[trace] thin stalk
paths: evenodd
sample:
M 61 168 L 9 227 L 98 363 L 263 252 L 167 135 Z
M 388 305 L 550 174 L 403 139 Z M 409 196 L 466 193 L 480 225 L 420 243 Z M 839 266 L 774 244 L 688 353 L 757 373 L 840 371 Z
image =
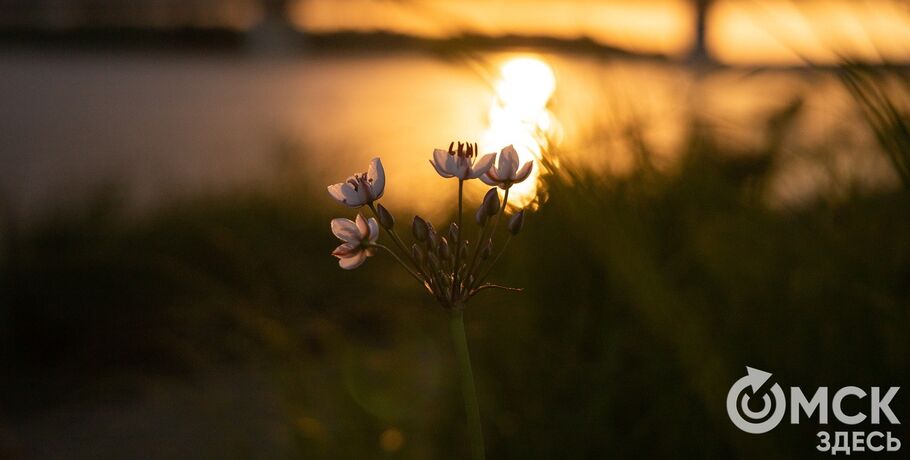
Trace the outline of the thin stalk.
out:
M 498 214 L 491 233 L 490 236 L 491 241 L 493 237 L 507 206 L 510 188 L 506 188 L 505 191 L 503 201 Z
M 405 246 L 403 242 L 398 236 L 394 229 L 387 229 L 383 227 L 398 247 L 414 265 L 414 266 L 418 266 L 417 262 L 412 258 L 408 250 Z M 367 204 L 371 210 L 378 221 L 379 216 L 374 204 L 372 202 Z
M 413 276 L 415 271 L 423 278 L 418 277 L 417 280 L 426 287 L 431 293 L 434 289 L 430 285 L 430 274 L 425 271 L 411 253 L 401 240 L 394 228 L 388 228 L 382 227 L 395 244 L 414 266 L 413 268 L 403 262 L 394 251 L 388 248 L 384 248 L 395 257 L 401 265 Z M 370 210 L 372 210 L 375 217 L 379 220 L 379 213 L 373 203 L 369 203 Z
M 482 226 L 480 230 L 474 249 L 472 253 L 470 262 L 468 264 L 468 269 L 466 272 L 466 277 L 470 277 L 473 271 L 477 257 L 483 246 L 486 239 L 487 230 L 490 226 Z
M 507 238 L 502 248 L 487 267 L 483 275 L 477 278 L 473 286 L 470 287 L 473 289 L 482 284 L 484 280 L 488 277 L 494 267 L 500 258 L 506 251 L 509 244 L 512 238 L 511 233 Z
M 409 250 L 405 246 L 403 242 L 397 234 L 394 229 L 387 229 L 383 227 L 396 245 L 413 265 L 413 269 L 406 264 L 392 251 L 386 247 L 389 252 L 394 255 L 399 262 L 401 264 L 413 274 L 414 271 L 418 272 L 423 278 L 423 279 L 418 278 L 418 280 L 432 291 L 432 288 L 428 286 L 430 277 L 421 266 L 421 264 L 414 258 Z M 373 203 L 368 203 L 369 207 L 378 221 L 379 218 L 378 213 Z
M 459 179 L 458 184 L 458 218 L 459 236 L 460 240 L 460 231 L 462 228 L 463 201 L 463 186 L 464 180 Z
M 457 215 L 458 226 L 457 237 L 454 243 L 455 256 L 454 261 L 452 281 L 451 292 L 454 298 L 456 291 L 456 286 L 458 282 L 458 274 L 460 266 L 460 262 L 461 244 L 463 228 L 462 225 L 463 203 L 463 179 L 458 179 L 458 217 Z
M 497 228 L 508 202 L 509 193 L 510 189 L 506 188 L 504 195 L 504 198 L 494 223 L 488 237 L 485 236 L 486 227 L 483 229 L 481 239 L 478 240 L 478 244 L 475 250 L 467 272 L 469 275 L 473 273 L 478 254 L 488 242 L 490 242 L 495 234 Z
M 471 291 L 472 296 L 478 292 L 485 289 L 499 289 L 508 291 L 513 292 L 521 292 L 524 290 L 521 288 L 516 288 L 505 286 L 493 284 L 484 284 Z
M 485 454 L 483 435 L 481 425 L 479 406 L 477 401 L 472 368 L 464 325 L 462 309 L 451 309 L 450 320 L 450 329 L 458 362 L 459 371 L 468 427 L 472 456 L 473 460 L 484 460 Z
M 406 264 L 402 260 L 396 253 L 386 246 L 378 243 L 372 243 L 372 246 L 378 247 L 385 250 L 392 255 L 395 260 L 413 277 L 421 284 L 425 286 L 426 282 L 419 274 Z

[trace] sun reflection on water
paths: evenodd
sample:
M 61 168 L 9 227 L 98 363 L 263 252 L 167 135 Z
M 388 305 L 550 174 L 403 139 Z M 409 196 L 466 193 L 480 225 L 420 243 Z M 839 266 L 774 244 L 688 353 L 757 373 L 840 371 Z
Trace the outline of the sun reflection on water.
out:
M 488 115 L 488 127 L 481 139 L 481 151 L 495 151 L 509 144 L 513 144 L 523 162 L 535 159 L 535 166 L 530 177 L 525 181 L 512 187 L 510 194 L 510 203 L 515 207 L 536 207 L 539 202 L 539 180 L 542 165 L 543 153 L 547 151 L 554 135 L 558 130 L 558 124 L 548 107 L 556 86 L 555 74 L 550 66 L 538 57 L 530 56 L 519 56 L 504 60 L 499 69 L 499 77 L 495 84 L 495 93 Z

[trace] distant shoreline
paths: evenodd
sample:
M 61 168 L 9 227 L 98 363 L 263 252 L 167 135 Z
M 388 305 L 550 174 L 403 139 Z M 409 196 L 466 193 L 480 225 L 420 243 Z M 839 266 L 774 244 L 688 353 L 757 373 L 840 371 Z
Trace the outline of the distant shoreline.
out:
M 670 56 L 665 54 L 636 52 L 598 42 L 586 36 L 572 39 L 529 35 L 512 35 L 490 36 L 475 34 L 467 34 L 446 38 L 428 38 L 383 31 L 300 32 L 292 29 L 281 29 L 281 43 L 274 49 L 255 48 L 253 41 L 257 31 L 243 31 L 227 28 L 148 28 L 126 27 L 80 27 L 60 30 L 28 28 L 14 28 L 0 29 L 0 48 L 74 49 L 89 51 L 111 51 L 115 52 L 146 51 L 234 54 L 238 53 L 274 55 L 351 54 L 374 54 L 416 51 L 445 56 L 456 56 L 464 53 L 527 50 L 565 54 L 682 64 L 689 65 L 697 62 L 683 56 Z M 709 68 L 781 69 L 803 70 L 810 65 L 731 65 L 717 62 L 709 57 L 696 63 Z M 910 69 L 910 62 L 903 63 L 853 62 L 855 64 L 879 68 Z M 837 69 L 837 64 L 823 64 L 811 66 L 818 69 Z
M 372 31 L 302 32 L 291 29 L 279 29 L 286 41 L 284 45 L 307 52 L 348 50 L 352 51 L 421 50 L 435 51 L 458 50 L 481 50 L 519 48 L 530 48 L 563 52 L 608 54 L 626 57 L 638 57 L 652 59 L 670 59 L 661 54 L 636 53 L 600 43 L 586 37 L 571 39 L 529 35 L 514 35 L 488 36 L 476 34 L 465 34 L 449 38 L 429 38 L 384 31 Z M 26 28 L 0 29 L 0 43 L 30 44 L 44 46 L 70 46 L 94 48 L 128 48 L 132 47 L 201 49 L 237 51 L 245 50 L 258 30 L 243 31 L 227 28 L 148 28 L 126 27 L 81 27 L 60 30 Z

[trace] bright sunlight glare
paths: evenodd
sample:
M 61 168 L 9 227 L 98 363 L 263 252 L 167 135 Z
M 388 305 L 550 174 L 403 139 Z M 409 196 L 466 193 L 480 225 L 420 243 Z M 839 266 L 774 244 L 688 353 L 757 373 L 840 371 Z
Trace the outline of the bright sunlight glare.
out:
M 500 67 L 499 78 L 495 85 L 495 94 L 488 115 L 489 126 L 482 139 L 482 151 L 495 151 L 509 144 L 514 145 L 523 163 L 530 160 L 535 160 L 535 165 L 531 175 L 527 180 L 512 187 L 510 194 L 510 203 L 517 208 L 536 206 L 538 194 L 538 180 L 541 170 L 542 153 L 549 146 L 548 141 L 556 126 L 556 121 L 547 107 L 556 87 L 556 79 L 552 68 L 540 58 L 528 56 L 508 58 Z

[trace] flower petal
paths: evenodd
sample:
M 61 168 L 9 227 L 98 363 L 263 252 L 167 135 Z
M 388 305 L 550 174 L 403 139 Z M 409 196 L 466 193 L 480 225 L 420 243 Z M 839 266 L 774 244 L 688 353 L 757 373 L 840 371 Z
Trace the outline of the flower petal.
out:
M 500 184 L 500 182 L 490 177 L 490 173 L 494 171 L 493 170 L 492 167 L 488 172 L 488 173 L 480 176 L 479 179 L 485 184 L 491 186 L 496 186 Z
M 469 160 L 465 157 L 456 157 L 456 171 L 454 171 L 456 176 L 463 180 L 467 179 L 470 172 L 471 166 Z
M 331 197 L 341 204 L 345 204 L 345 196 L 342 190 L 343 183 L 337 183 L 327 187 L 327 190 Z
M 337 247 L 333 250 L 332 255 L 340 259 L 352 256 L 356 252 L 361 249 L 358 244 L 350 243 L 343 243 Z
M 357 252 L 348 257 L 344 257 L 339 259 L 339 266 L 343 269 L 348 270 L 352 270 L 358 267 L 363 264 L 367 257 L 366 253 L 362 250 L 358 250 Z
M 519 183 L 527 179 L 532 169 L 533 161 L 528 161 L 517 171 L 513 180 L 513 183 Z
M 502 149 L 499 159 L 497 175 L 502 179 L 507 180 L 513 178 L 519 164 L 519 158 L 517 152 L 512 144 Z
M 351 207 L 359 207 L 366 203 L 366 193 L 362 188 L 359 190 L 355 190 L 352 184 L 348 182 L 342 184 L 341 190 L 344 197 L 343 203 Z
M 502 176 L 499 170 L 495 167 L 491 167 L 491 169 L 487 172 L 486 176 L 490 179 L 499 183 L 506 181 L 507 177 Z
M 350 243 L 359 244 L 361 240 L 360 234 L 358 230 L 358 226 L 351 220 L 344 218 L 336 218 L 331 220 L 331 228 L 334 235 L 341 240 Z
M 445 164 L 448 157 L 450 156 L 446 150 L 438 149 L 434 149 L 433 154 L 433 160 L 436 164 L 440 168 L 444 169 Z
M 435 169 L 438 174 L 444 178 L 450 178 L 454 176 L 443 169 L 444 166 L 437 163 L 436 163 L 435 159 L 430 161 L 430 163 Z
M 378 223 L 376 219 L 371 217 L 367 221 L 369 229 L 369 233 L 366 237 L 370 243 L 374 243 L 378 239 L 379 235 L 379 227 Z
M 355 219 L 356 226 L 358 231 L 358 241 L 362 241 L 369 236 L 370 229 L 365 218 L 359 213 L 358 213 Z
M 444 170 L 453 175 L 453 177 L 457 175 L 458 166 L 457 161 L 457 155 L 447 155 L 445 161 L 444 166 Z
M 473 168 L 469 177 L 470 179 L 474 179 L 479 177 L 483 175 L 490 170 L 491 166 L 493 165 L 493 161 L 495 157 L 495 154 L 491 153 L 483 156 L 478 159 L 473 166 Z
M 377 200 L 382 197 L 384 191 L 385 179 L 385 173 L 380 158 L 376 157 L 371 160 L 367 173 L 367 180 L 370 186 L 372 200 Z

